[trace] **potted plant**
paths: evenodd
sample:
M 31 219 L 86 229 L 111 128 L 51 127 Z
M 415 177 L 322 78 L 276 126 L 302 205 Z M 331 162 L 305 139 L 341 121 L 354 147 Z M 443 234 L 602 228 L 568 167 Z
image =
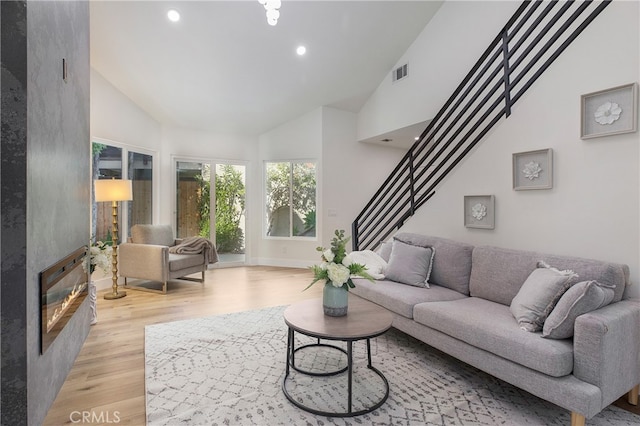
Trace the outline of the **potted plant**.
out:
M 349 288 L 356 288 L 352 280 L 352 276 L 356 276 L 368 279 L 373 282 L 373 278 L 367 271 L 366 266 L 358 263 L 354 263 L 349 255 L 346 251 L 346 245 L 351 237 L 345 237 L 345 230 L 336 230 L 331 242 L 331 247 L 327 249 L 323 247 L 318 247 L 315 249 L 321 253 L 322 264 L 318 265 L 314 265 L 310 267 L 314 275 L 314 280 L 305 289 L 309 288 L 318 281 L 324 281 L 325 285 L 323 291 L 323 307 L 325 315 L 334 316 L 342 316 L 347 314 L 348 304 L 348 294 Z

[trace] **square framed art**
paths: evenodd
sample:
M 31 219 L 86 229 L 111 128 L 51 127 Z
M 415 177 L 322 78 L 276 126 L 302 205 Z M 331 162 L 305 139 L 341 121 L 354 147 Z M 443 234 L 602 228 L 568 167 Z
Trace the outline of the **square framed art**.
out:
M 470 195 L 468 196 L 464 196 L 464 225 L 468 228 L 473 228 L 494 229 L 495 225 L 495 199 L 493 195 Z
M 517 153 L 512 154 L 513 170 L 513 190 L 550 189 L 553 187 L 553 152 L 551 148 L 546 149 Z
M 638 83 L 634 83 L 620 86 L 587 94 L 581 96 L 581 131 L 580 135 L 582 139 L 587 139 L 604 136 L 635 132 L 637 128 Z

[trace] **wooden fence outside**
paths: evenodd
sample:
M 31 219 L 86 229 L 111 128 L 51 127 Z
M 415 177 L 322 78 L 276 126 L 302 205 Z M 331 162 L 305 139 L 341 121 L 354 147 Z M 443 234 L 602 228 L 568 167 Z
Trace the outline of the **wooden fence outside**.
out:
M 197 181 L 189 180 L 180 180 L 178 184 L 177 215 L 177 238 L 183 238 L 191 236 L 198 236 L 200 232 L 199 222 L 200 220 L 200 215 L 198 207 L 198 199 L 200 192 L 200 185 Z
M 199 235 L 200 230 L 199 226 L 200 216 L 198 207 L 199 183 L 195 181 L 186 180 L 178 182 L 178 213 L 177 222 L 178 238 L 182 238 Z M 134 200 L 129 202 L 129 215 L 132 224 L 152 223 L 152 181 L 132 181 Z M 112 224 L 112 205 L 108 202 L 97 203 L 96 239 L 104 241 L 111 232 Z M 118 216 L 120 221 L 119 230 L 120 243 L 123 235 L 122 212 L 122 203 L 118 205 Z
M 152 222 L 152 181 L 148 180 L 137 180 L 132 182 L 132 187 L 134 199 L 128 203 L 129 209 L 129 216 L 131 219 L 131 224 L 144 224 Z M 99 202 L 97 206 L 96 231 L 96 239 L 102 241 L 106 240 L 108 235 L 110 235 L 112 227 L 112 203 L 108 202 Z M 123 203 L 119 203 L 118 207 L 119 229 L 119 242 L 122 242 L 123 231 L 122 214 L 122 207 Z

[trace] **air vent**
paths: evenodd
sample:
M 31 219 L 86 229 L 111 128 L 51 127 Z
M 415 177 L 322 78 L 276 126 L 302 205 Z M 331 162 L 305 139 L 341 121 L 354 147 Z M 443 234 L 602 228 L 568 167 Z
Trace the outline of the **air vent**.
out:
M 392 71 L 392 79 L 394 82 L 402 79 L 407 77 L 408 71 L 408 66 L 409 65 L 405 64 L 401 66 Z

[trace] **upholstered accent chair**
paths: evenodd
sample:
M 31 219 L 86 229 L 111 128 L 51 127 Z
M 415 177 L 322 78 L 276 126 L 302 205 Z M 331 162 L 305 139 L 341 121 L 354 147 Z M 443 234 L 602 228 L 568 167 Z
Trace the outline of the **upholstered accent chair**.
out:
M 204 284 L 205 272 L 208 266 L 209 255 L 206 249 L 201 253 L 193 254 L 186 254 L 170 253 L 170 247 L 180 244 L 181 240 L 174 238 L 172 227 L 168 225 L 134 225 L 131 229 L 131 234 L 127 242 L 119 245 L 119 273 L 125 280 L 124 285 L 129 288 L 166 294 L 168 280 L 176 279 L 195 281 Z M 127 282 L 131 278 L 158 282 L 162 284 L 162 289 L 155 289 L 145 285 Z M 201 273 L 201 278 L 188 277 L 190 274 Z

